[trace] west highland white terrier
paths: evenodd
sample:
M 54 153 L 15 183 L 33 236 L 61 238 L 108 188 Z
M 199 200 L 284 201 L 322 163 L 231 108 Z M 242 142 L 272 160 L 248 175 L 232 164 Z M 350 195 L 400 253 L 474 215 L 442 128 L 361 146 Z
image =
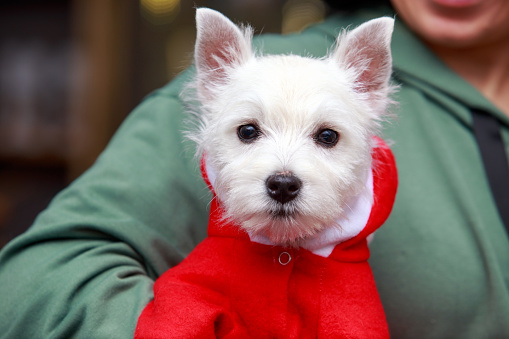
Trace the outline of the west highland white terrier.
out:
M 238 27 L 220 13 L 209 9 L 197 9 L 197 39 L 195 49 L 196 77 L 194 84 L 200 128 L 187 133 L 197 143 L 205 179 L 214 193 L 209 224 L 209 237 L 193 251 L 185 261 L 159 278 L 154 287 L 155 298 L 144 311 L 138 323 L 137 336 L 258 338 L 323 337 L 371 338 L 388 337 L 387 324 L 367 260 L 369 253 L 366 238 L 385 221 L 391 210 L 397 186 L 397 176 L 392 152 L 378 136 L 382 119 L 386 117 L 392 88 L 389 82 L 392 64 L 390 42 L 394 23 L 392 18 L 374 19 L 349 32 L 343 32 L 329 55 L 323 58 L 313 58 L 294 55 L 262 55 L 251 50 L 252 28 Z

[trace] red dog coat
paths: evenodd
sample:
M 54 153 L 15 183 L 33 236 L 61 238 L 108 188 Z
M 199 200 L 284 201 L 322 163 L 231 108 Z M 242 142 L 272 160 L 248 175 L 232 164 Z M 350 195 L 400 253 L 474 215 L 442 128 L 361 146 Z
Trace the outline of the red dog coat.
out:
M 216 198 L 212 200 L 207 238 L 180 264 L 164 273 L 154 284 L 154 300 L 147 305 L 139 318 L 135 334 L 136 338 L 367 338 L 389 338 L 385 316 L 368 262 L 369 252 L 366 237 L 374 232 L 387 218 L 392 208 L 397 188 L 397 171 L 392 153 L 382 140 L 377 139 L 378 145 L 373 151 L 374 167 L 367 188 L 371 190 L 373 200 L 357 209 L 366 217 L 350 215 L 347 222 L 360 224 L 352 231 L 342 234 L 333 232 L 321 237 L 320 241 L 312 240 L 302 248 L 296 249 L 263 244 L 263 239 L 251 239 L 249 235 L 233 224 L 220 224 L 221 209 Z M 206 166 L 201 166 L 207 182 Z

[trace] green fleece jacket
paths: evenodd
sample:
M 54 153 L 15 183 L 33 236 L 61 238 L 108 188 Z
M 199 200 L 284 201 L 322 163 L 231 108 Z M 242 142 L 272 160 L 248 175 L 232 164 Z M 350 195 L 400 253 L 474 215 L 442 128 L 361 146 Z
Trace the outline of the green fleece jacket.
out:
M 206 236 L 208 191 L 201 178 L 197 161 L 193 157 L 193 146 L 182 137 L 185 115 L 179 93 L 191 74 L 192 69 L 144 100 L 128 117 L 93 167 L 57 196 L 29 230 L 6 246 L 0 253 L 0 336 L 10 338 L 127 338 L 132 336 L 139 314 L 151 299 L 154 280 L 169 268 L 177 264 Z M 478 92 L 439 61 L 402 23 L 397 22 L 393 39 L 394 80 L 399 86 L 397 116 L 385 129 L 384 139 L 392 141 L 400 176 L 399 189 L 392 216 L 374 237 L 370 259 L 393 338 L 488 338 L 509 337 L 509 242 L 489 189 L 473 134 L 469 107 L 481 108 L 501 118 L 505 141 L 509 140 L 509 119 Z M 260 37 L 254 42 L 267 53 L 290 53 L 320 56 L 325 54 L 342 27 L 353 26 L 381 13 L 362 13 L 352 16 L 332 16 L 325 22 L 296 35 Z

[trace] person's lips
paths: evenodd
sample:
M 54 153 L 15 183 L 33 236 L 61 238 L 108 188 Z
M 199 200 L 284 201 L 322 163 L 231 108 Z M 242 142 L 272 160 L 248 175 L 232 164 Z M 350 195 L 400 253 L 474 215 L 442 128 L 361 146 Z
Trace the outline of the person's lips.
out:
M 458 9 L 472 7 L 477 5 L 481 3 L 483 0 L 432 0 L 433 3 L 439 6 L 444 7 Z

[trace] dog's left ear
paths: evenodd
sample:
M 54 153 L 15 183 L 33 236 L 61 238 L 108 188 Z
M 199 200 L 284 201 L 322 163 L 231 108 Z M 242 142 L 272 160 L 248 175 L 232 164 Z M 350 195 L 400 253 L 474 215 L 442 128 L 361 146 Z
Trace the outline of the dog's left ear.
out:
M 388 95 L 389 83 L 392 67 L 392 59 L 390 46 L 392 34 L 394 26 L 394 19 L 385 17 L 368 21 L 355 29 L 339 37 L 336 48 L 332 54 L 332 58 L 344 69 L 351 71 L 355 74 L 355 86 L 359 92 L 367 92 L 374 95 L 378 98 Z
M 198 78 L 198 89 L 200 94 L 208 98 L 213 97 L 211 90 L 213 85 L 223 83 L 228 80 L 228 70 L 244 63 L 252 56 L 251 42 L 252 34 L 252 30 L 249 26 L 242 30 L 222 14 L 214 10 L 206 8 L 199 8 L 196 13 L 197 35 L 195 47 L 195 60 Z

